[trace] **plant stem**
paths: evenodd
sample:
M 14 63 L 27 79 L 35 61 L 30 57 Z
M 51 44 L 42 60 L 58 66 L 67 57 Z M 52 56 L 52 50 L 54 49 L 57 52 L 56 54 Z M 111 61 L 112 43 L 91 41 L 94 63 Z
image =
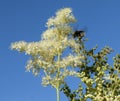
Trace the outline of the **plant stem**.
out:
M 57 101 L 60 101 L 60 90 L 59 92 L 60 84 L 59 78 L 60 76 L 60 48 L 58 51 L 58 66 L 59 64 L 57 71 L 57 80 L 58 78 L 57 86 L 56 91 L 57 89 Z M 60 40 L 60 35 L 59 38 Z
M 59 89 L 55 89 L 57 90 L 57 101 L 60 101 L 60 93 Z
M 60 101 L 60 90 L 59 92 L 60 81 L 58 79 L 57 85 L 57 89 L 56 87 L 57 93 L 57 101 Z M 60 68 L 58 66 L 57 77 L 59 79 Z M 60 54 L 58 52 L 58 61 L 60 67 Z

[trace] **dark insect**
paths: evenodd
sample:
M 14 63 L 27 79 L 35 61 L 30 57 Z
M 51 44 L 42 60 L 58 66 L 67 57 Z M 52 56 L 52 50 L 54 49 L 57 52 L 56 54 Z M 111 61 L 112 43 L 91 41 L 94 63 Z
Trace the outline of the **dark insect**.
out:
M 85 31 L 79 30 L 78 30 L 74 32 L 73 37 L 76 38 L 76 37 L 80 38 L 84 37 Z

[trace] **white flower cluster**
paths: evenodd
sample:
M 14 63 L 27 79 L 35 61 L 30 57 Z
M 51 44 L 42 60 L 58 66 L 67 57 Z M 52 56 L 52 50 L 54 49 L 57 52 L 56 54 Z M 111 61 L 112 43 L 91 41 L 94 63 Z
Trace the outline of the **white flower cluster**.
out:
M 42 33 L 42 39 L 50 39 L 51 40 L 52 39 L 56 39 L 57 41 L 60 37 L 62 39 L 68 36 L 69 33 L 70 35 L 72 31 L 72 27 L 71 27 L 67 25 L 62 25 L 52 28 L 47 29 L 44 33 L 43 35 Z
M 81 66 L 82 64 L 82 60 L 84 60 L 84 56 L 80 55 L 78 56 L 74 56 L 70 54 L 71 55 L 69 55 L 61 60 L 60 63 L 56 62 L 55 66 L 58 67 L 58 65 L 62 68 L 64 68 L 68 66 L 77 67 L 77 66 Z
M 20 41 L 18 42 L 12 43 L 11 45 L 11 49 L 15 49 L 21 52 L 25 51 L 27 43 L 24 41 Z
M 93 101 L 120 101 L 120 95 L 113 97 L 115 96 L 106 96 L 108 95 L 104 96 L 96 95 L 98 96 L 93 96 L 90 94 L 88 94 L 87 97 L 93 98 Z
M 72 23 L 76 21 L 75 17 L 72 15 L 72 10 L 69 8 L 65 8 L 60 10 L 56 13 L 56 16 L 49 19 L 48 20 L 47 25 L 48 27 L 55 26 L 59 26 L 60 25 Z
M 22 41 L 12 43 L 11 48 L 17 50 L 21 52 L 24 52 L 33 57 L 27 62 L 26 69 L 27 71 L 31 71 L 35 74 L 33 75 L 38 75 L 41 68 L 42 69 L 43 69 L 46 76 L 44 78 L 43 76 L 42 84 L 47 85 L 51 84 L 53 86 L 57 85 L 56 82 L 63 82 L 65 77 L 72 75 L 78 75 L 74 69 L 74 67 L 81 66 L 84 59 L 84 58 L 83 54 L 75 55 L 68 55 L 67 57 L 63 58 L 61 58 L 61 56 L 65 48 L 66 49 L 68 47 L 72 47 L 72 49 L 79 51 L 80 51 L 79 48 L 80 44 L 76 43 L 72 36 L 73 30 L 71 26 L 68 24 L 75 22 L 76 20 L 72 14 L 72 10 L 69 8 L 63 8 L 65 9 L 60 9 L 56 14 L 56 16 L 49 19 L 48 20 L 47 25 L 48 29 L 47 30 L 43 32 L 42 36 L 42 40 L 41 40 L 38 42 L 29 42 L 29 43 Z M 73 68 L 71 71 L 67 70 L 67 68 L 68 66 L 72 68 L 73 66 Z M 55 57 L 60 57 L 60 59 L 55 59 Z M 59 75 L 61 76 L 58 76 Z

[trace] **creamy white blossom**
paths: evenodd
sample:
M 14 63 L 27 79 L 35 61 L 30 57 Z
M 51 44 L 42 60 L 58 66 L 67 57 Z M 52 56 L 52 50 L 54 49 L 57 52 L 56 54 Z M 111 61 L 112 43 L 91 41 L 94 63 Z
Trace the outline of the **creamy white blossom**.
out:
M 23 41 L 18 41 L 20 42 L 15 42 L 11 44 L 11 49 L 17 50 L 22 52 L 26 50 L 27 42 Z
M 50 17 L 52 18 L 48 19 L 47 25 L 48 29 L 47 29 L 42 33 L 42 37 L 40 41 L 36 42 L 27 42 L 21 41 L 13 43 L 12 42 L 11 48 L 17 50 L 21 52 L 26 52 L 24 53 L 31 56 L 31 57 L 28 61 L 26 66 L 26 70 L 28 71 L 32 71 L 34 75 L 38 75 L 41 69 L 45 74 L 45 75 L 42 80 L 42 84 L 46 86 L 49 85 L 51 85 L 56 88 L 60 88 L 57 86 L 60 86 L 64 81 L 65 83 L 64 79 L 68 76 L 74 76 L 78 77 L 82 75 L 83 74 L 79 74 L 75 71 L 75 67 L 83 65 L 84 57 L 82 53 L 78 54 L 74 53 L 74 55 L 69 54 L 69 49 L 68 51 L 68 55 L 65 57 L 61 57 L 61 56 L 65 49 L 72 47 L 71 50 L 74 51 L 78 52 L 80 51 L 79 49 L 80 45 L 76 42 L 72 36 L 73 32 L 73 28 L 70 25 L 70 24 L 75 22 L 76 20 L 72 13 L 72 12 L 71 8 L 63 8 L 56 12 L 56 13 L 55 17 Z M 71 70 L 70 71 L 67 67 L 71 68 Z
M 58 65 L 62 68 L 64 68 L 68 66 L 77 67 L 78 65 L 81 66 L 82 64 L 82 60 L 84 60 L 84 56 L 80 55 L 82 56 L 78 55 L 80 56 L 74 56 L 70 54 L 71 55 L 67 55 L 69 56 L 63 58 L 60 62 L 61 63 L 56 62 L 55 66 L 58 67 Z
M 56 16 L 49 19 L 48 20 L 47 25 L 48 27 L 55 26 L 59 26 L 60 25 L 72 23 L 76 21 L 75 17 L 73 16 L 72 11 L 70 8 L 63 8 L 65 9 L 60 9 L 56 14 Z

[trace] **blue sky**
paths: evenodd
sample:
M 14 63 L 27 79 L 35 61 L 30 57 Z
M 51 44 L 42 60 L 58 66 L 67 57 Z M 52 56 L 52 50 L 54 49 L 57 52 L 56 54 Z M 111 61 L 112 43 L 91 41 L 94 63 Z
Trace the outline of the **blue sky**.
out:
M 87 31 L 88 29 L 86 36 L 87 36 L 89 40 L 86 44 L 86 48 L 91 48 L 98 44 L 99 48 L 100 49 L 107 45 L 113 48 L 115 52 L 111 54 L 109 62 L 112 63 L 112 56 L 115 56 L 115 54 L 120 53 L 120 45 L 119 47 L 120 39 L 120 5 L 119 7 L 120 1 L 118 0 L 0 0 L 0 45 L 1 49 L 0 56 L 0 101 L 56 101 L 56 90 L 50 87 L 46 87 L 46 88 L 41 86 L 41 74 L 39 77 L 35 77 L 30 73 L 25 72 L 25 68 L 26 62 L 29 57 L 23 54 L 19 54 L 18 52 L 10 50 L 10 46 L 11 42 L 20 41 L 18 40 L 33 41 L 39 41 L 40 39 L 41 34 L 46 28 L 45 29 L 45 24 L 48 18 L 54 15 L 57 10 L 64 7 L 71 7 L 73 10 L 73 12 L 78 21 L 76 25 L 76 29 L 82 28 L 86 26 L 87 26 Z M 66 97 L 62 94 L 61 95 L 61 101 L 68 101 Z M 73 83 L 74 87 L 75 83 Z

